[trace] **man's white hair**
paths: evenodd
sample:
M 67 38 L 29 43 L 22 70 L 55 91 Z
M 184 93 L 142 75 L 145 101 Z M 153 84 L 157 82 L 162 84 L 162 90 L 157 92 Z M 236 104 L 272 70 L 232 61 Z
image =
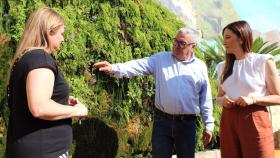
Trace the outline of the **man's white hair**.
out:
M 185 28 L 180 28 L 177 32 L 177 34 L 182 34 L 180 33 L 185 34 L 189 34 L 193 36 L 193 42 L 195 43 L 199 37 L 199 32 L 198 31 L 191 28 L 183 27 Z

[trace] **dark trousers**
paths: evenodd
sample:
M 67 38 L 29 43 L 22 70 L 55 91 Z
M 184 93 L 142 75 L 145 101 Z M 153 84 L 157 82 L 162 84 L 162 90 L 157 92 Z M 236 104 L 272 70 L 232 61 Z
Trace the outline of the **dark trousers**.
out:
M 196 118 L 194 115 L 184 116 L 183 115 L 179 116 L 172 117 L 172 116 L 156 110 L 154 117 L 153 129 L 152 138 L 152 152 L 154 158 L 172 158 L 173 149 L 175 149 L 178 158 L 194 158 L 195 156 L 196 129 Z

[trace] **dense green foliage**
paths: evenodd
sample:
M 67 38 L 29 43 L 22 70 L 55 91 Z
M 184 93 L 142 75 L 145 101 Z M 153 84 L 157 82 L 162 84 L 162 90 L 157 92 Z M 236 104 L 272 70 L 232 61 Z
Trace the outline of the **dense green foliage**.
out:
M 45 6 L 51 6 L 60 13 L 65 19 L 65 41 L 60 51 L 55 54 L 58 64 L 70 86 L 71 90 L 71 95 L 78 97 L 80 101 L 86 104 L 89 108 L 90 117 L 80 125 L 75 120 L 73 124 L 74 134 L 74 143 L 72 153 L 73 157 L 151 157 L 151 135 L 154 89 L 154 81 L 151 76 L 143 77 L 136 77 L 132 79 L 114 79 L 105 74 L 91 68 L 92 63 L 99 61 L 106 60 L 112 63 L 121 62 L 144 57 L 149 56 L 157 52 L 171 49 L 171 42 L 178 28 L 182 27 L 183 23 L 157 2 L 152 0 L 74 0 L 1 0 L 0 5 L 0 75 L 1 123 L 1 127 L 7 127 L 5 125 L 8 113 L 6 99 L 6 95 L 7 73 L 11 63 L 12 58 L 24 29 L 24 25 L 32 10 Z M 219 125 L 219 108 L 215 107 L 216 127 Z M 200 119 L 198 122 L 199 130 L 198 136 L 201 136 L 203 127 Z M 198 138 L 197 150 L 202 150 L 202 142 Z M 202 60 L 204 56 L 198 49 L 196 53 Z M 1 147 L 5 144 L 5 137 L 0 140 Z M 213 96 L 215 96 L 215 85 L 213 81 L 212 87 L 213 89 Z M 215 138 L 210 146 L 214 147 L 217 142 Z M 218 133 L 218 128 L 215 128 L 215 136 Z M 0 134 L 4 133 L 0 129 Z

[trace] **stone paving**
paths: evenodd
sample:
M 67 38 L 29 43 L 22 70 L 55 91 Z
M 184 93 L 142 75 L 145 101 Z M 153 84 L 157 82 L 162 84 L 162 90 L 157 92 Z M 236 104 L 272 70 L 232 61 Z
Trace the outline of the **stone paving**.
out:
M 210 150 L 208 151 L 196 153 L 195 158 L 221 158 L 220 154 L 220 150 Z
M 221 158 L 220 155 L 220 150 L 208 150 L 210 151 L 199 152 L 195 154 L 195 158 Z M 177 158 L 177 156 L 175 155 L 173 155 L 172 158 Z
M 274 158 L 280 158 L 280 149 L 276 149 L 278 150 L 275 150 L 276 157 Z
M 220 150 L 210 150 L 208 151 L 196 153 L 195 158 L 221 158 L 220 154 Z M 274 158 L 280 158 L 280 149 L 276 149 L 278 150 L 275 150 L 276 157 Z M 173 156 L 171 157 L 173 158 L 177 158 L 177 156 L 175 155 Z

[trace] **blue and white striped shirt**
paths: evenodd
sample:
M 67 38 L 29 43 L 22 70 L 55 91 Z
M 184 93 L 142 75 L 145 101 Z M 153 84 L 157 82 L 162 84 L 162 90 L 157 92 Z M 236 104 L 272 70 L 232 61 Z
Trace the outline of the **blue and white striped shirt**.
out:
M 167 113 L 172 114 L 201 114 L 206 128 L 208 130 L 213 131 L 214 126 L 213 109 L 212 99 L 210 86 L 207 72 L 207 68 L 204 62 L 197 58 L 193 55 L 192 59 L 188 61 L 179 61 L 173 56 L 171 52 L 160 52 L 153 55 L 142 59 L 132 60 L 125 63 L 112 64 L 112 76 L 119 78 L 125 77 L 130 78 L 134 76 L 145 75 L 153 75 L 155 79 L 156 83 L 155 106 L 159 109 Z

